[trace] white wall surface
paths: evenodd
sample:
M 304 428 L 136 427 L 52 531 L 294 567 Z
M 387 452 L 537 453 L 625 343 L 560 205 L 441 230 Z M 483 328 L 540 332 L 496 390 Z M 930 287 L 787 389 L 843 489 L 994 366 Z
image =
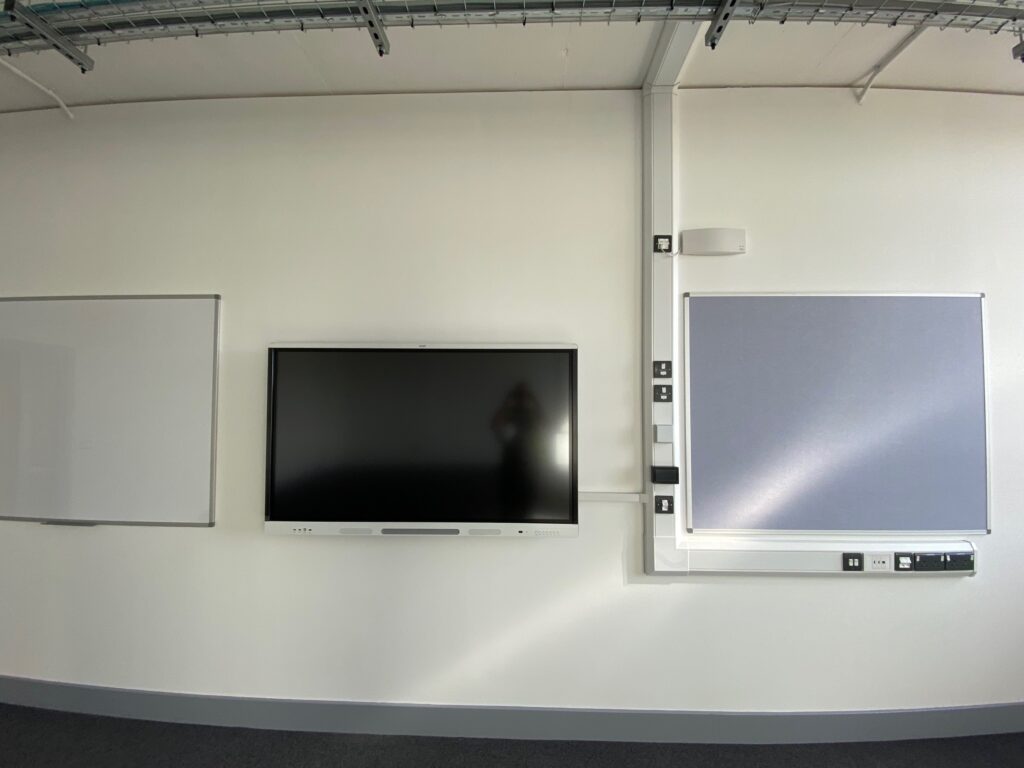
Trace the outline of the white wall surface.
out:
M 974 704 L 1024 699 L 1020 650 L 1024 620 L 1015 597 L 1024 520 L 1012 507 L 1024 494 L 1019 436 L 1024 425 L 1024 307 L 1014 293 L 1024 282 L 1012 185 L 1024 167 L 1018 133 L 1024 102 L 1008 98 L 873 93 L 859 112 L 846 92 L 703 92 L 680 95 L 686 226 L 739 225 L 750 229 L 749 254 L 737 260 L 685 261 L 683 275 L 688 289 L 947 289 L 988 291 L 992 311 L 996 533 L 981 543 L 980 575 L 972 579 L 895 581 L 734 577 L 642 577 L 640 511 L 633 505 L 583 504 L 579 539 L 567 541 L 271 538 L 261 534 L 266 344 L 277 340 L 565 341 L 580 344 L 581 490 L 636 491 L 639 485 L 639 100 L 636 93 L 608 92 L 189 102 L 80 109 L 73 124 L 54 112 L 0 116 L 0 168 L 11 183 L 0 207 L 0 289 L 5 295 L 217 291 L 224 295 L 217 528 L 206 530 L 110 528 L 68 529 L 5 522 L 0 530 L 0 674 L 167 691 L 365 701 L 707 710 L 833 710 Z
M 682 228 L 729 226 L 748 228 L 747 254 L 723 258 L 680 257 L 680 287 L 689 291 L 832 291 L 985 292 L 989 337 L 992 536 L 977 537 L 979 573 L 974 578 L 860 583 L 765 581 L 755 587 L 766 604 L 764 625 L 749 638 L 753 697 L 764 703 L 768 684 L 786 705 L 917 707 L 1024 700 L 1024 617 L 1019 596 L 1024 567 L 1020 554 L 1024 534 L 1024 326 L 1021 175 L 1024 171 L 1024 99 L 1017 97 L 889 91 L 871 93 L 859 107 L 848 90 L 689 90 L 679 95 Z M 728 635 L 738 631 L 723 607 L 719 620 Z
M 206 101 L 81 108 L 71 123 L 55 111 L 0 116 L 0 168 L 15 192 L 0 207 L 0 290 L 6 295 L 220 292 L 223 296 L 216 529 L 205 531 L 106 528 L 75 530 L 12 523 L 0 529 L 0 674 L 182 691 L 365 700 L 542 702 L 551 687 L 551 670 L 587 664 L 570 642 L 527 631 L 539 609 L 578 592 L 602 597 L 602 583 L 622 581 L 623 530 L 640 518 L 636 508 L 585 507 L 583 538 L 568 542 L 448 542 L 416 540 L 292 541 L 262 534 L 267 344 L 279 341 L 569 342 L 579 345 L 580 490 L 639 491 L 639 96 L 634 92 L 568 93 Z M 588 696 L 578 689 L 566 694 L 583 705 Z M 499 650 L 514 639 L 524 650 Z

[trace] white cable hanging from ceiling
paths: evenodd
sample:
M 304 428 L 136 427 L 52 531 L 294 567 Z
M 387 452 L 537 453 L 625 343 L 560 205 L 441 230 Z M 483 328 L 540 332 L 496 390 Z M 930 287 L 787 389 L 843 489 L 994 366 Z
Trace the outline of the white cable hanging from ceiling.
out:
M 13 73 L 41 91 L 54 100 L 64 112 L 68 118 L 73 120 L 74 116 L 62 98 L 53 91 L 2 58 L 0 58 L 0 65 L 2 65 Z

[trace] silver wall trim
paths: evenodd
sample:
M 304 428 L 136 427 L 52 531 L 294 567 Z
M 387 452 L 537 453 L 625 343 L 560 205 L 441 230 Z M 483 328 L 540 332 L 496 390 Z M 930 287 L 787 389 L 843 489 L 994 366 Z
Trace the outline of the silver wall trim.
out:
M 19 301 L 31 301 L 104 300 L 125 299 L 129 300 L 150 299 L 211 299 L 222 300 L 222 295 L 215 294 L 132 294 L 110 295 L 57 295 L 35 296 L 20 296 L 0 297 L 0 301 L 8 302 Z
M 676 743 L 757 744 L 815 743 L 900 740 L 998 734 L 1024 731 L 1024 702 L 951 708 L 828 712 L 713 712 L 391 704 L 250 698 L 140 691 L 0 676 L 0 703 L 104 716 L 205 725 L 317 732 L 450 737 Z

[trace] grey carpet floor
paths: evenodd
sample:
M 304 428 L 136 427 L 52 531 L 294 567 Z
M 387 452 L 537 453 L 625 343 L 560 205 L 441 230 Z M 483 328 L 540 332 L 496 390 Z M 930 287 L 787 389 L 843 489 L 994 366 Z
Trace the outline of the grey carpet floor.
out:
M 920 741 L 816 745 L 750 746 L 682 745 L 431 738 L 307 733 L 184 725 L 91 716 L 0 705 L 0 768 L 58 767 L 62 768 L 151 767 L 342 768 L 426 766 L 442 768 L 621 768 L 990 768 L 1024 768 L 1024 734 Z

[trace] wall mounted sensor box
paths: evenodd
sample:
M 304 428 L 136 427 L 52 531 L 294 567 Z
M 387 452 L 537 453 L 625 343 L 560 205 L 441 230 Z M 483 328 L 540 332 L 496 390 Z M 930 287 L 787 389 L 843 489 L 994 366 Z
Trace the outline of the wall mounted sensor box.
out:
M 682 231 L 680 240 L 681 244 L 680 253 L 686 255 L 707 256 L 736 255 L 746 253 L 746 230 L 738 228 L 705 228 L 686 230 Z

